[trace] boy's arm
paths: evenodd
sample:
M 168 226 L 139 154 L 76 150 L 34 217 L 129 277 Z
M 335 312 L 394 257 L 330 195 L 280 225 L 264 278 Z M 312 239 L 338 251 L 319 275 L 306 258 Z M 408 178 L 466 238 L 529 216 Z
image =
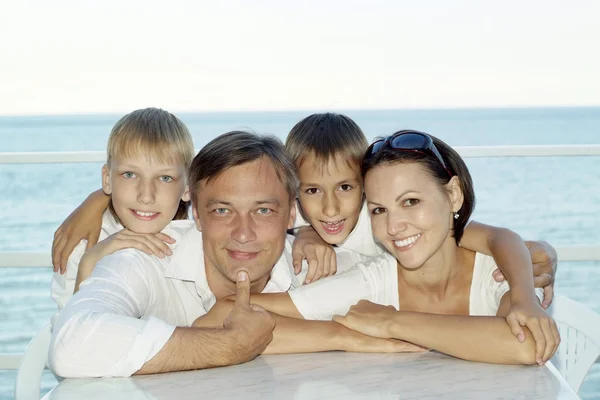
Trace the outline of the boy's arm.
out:
M 529 301 L 535 297 L 534 290 L 533 268 L 530 254 L 521 237 L 517 234 L 508 229 L 495 227 L 479 223 L 475 221 L 471 221 L 465 229 L 461 242 L 461 246 L 470 250 L 492 256 L 494 260 L 510 284 L 511 292 L 511 298 L 517 300 L 521 299 Z
M 506 277 L 510 286 L 510 310 L 506 315 L 506 320 L 512 332 L 521 342 L 525 340 L 525 333 L 523 326 L 527 327 L 534 337 L 537 345 L 537 359 L 541 355 L 545 346 L 543 342 L 550 342 L 552 339 L 544 321 L 547 316 L 542 309 L 534 291 L 533 272 L 530 253 L 518 234 L 504 228 L 497 228 L 472 221 L 465 230 L 461 245 L 468 249 L 492 256 L 494 260 Z
M 554 285 L 557 268 L 557 254 L 555 249 L 548 243 L 544 241 L 524 241 L 530 253 L 533 265 L 534 279 L 534 286 L 544 289 L 542 306 L 545 310 L 549 307 L 552 301 L 554 293 Z M 506 279 L 500 270 L 496 270 L 493 274 L 494 278 L 497 282 L 501 282 Z
M 99 261 L 104 257 L 122 249 L 129 248 L 134 248 L 144 252 L 149 255 L 154 255 L 162 259 L 167 255 L 172 255 L 172 251 L 166 243 L 172 244 L 176 241 L 169 236 L 163 233 L 155 233 L 139 234 L 123 228 L 122 230 L 111 235 L 105 239 L 97 243 L 86 251 L 80 259 L 79 265 L 77 269 L 77 274 L 73 292 L 71 293 L 76 293 L 79 289 L 80 284 L 91 275 L 96 264 Z M 71 263 L 71 256 L 68 263 Z
M 337 272 L 337 265 L 336 254 L 331 245 L 325 242 L 311 226 L 302 227 L 297 230 L 292 248 L 292 253 L 294 270 L 297 275 L 301 272 L 303 259 L 307 259 L 308 269 L 304 283 L 307 284 L 328 276 L 333 275 Z
M 83 239 L 87 239 L 87 248 L 93 246 L 98 240 L 102 224 L 102 215 L 108 206 L 110 197 L 105 194 L 100 188 L 89 195 L 83 203 L 73 211 L 54 233 L 54 238 L 52 246 L 52 256 L 54 272 L 64 273 L 67 266 L 67 261 L 71 253 L 77 244 Z

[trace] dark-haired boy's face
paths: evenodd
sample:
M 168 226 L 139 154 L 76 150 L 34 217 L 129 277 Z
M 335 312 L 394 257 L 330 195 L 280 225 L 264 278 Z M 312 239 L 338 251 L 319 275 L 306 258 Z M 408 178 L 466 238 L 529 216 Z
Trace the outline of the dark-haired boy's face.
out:
M 318 160 L 312 155 L 307 155 L 298 169 L 300 188 L 298 198 L 303 211 L 308 221 L 325 242 L 332 244 L 339 244 L 345 241 L 356 225 L 363 202 L 363 193 L 359 165 L 349 165 L 348 160 L 341 155 L 329 159 L 327 163 Z
M 453 215 L 452 211 L 460 209 L 462 197 L 458 198 L 453 202 L 454 197 L 417 163 L 397 163 L 380 165 L 369 171 L 365 178 L 365 191 L 368 209 L 371 217 L 373 233 L 377 240 L 387 248 L 405 268 L 414 269 L 420 267 L 431 258 L 444 246 L 457 246 L 451 234 Z
M 266 283 L 273 267 L 282 255 L 286 238 L 286 230 L 292 227 L 295 216 L 292 202 L 284 184 L 279 179 L 275 168 L 270 160 L 263 158 L 255 161 L 230 168 L 210 182 L 201 182 L 196 198 L 194 214 L 198 228 L 202 231 L 205 265 L 211 289 L 225 291 L 232 289 L 234 294 L 237 273 L 242 270 L 247 271 L 252 283 L 262 282 Z

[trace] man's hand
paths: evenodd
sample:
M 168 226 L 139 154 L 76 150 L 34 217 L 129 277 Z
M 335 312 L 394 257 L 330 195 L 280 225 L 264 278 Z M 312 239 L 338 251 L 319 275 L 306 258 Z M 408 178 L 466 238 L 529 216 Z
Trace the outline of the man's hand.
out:
M 526 326 L 531 333 L 536 344 L 536 362 L 541 365 L 548 361 L 555 353 L 561 340 L 555 321 L 544 312 L 536 298 L 529 302 L 512 302 L 511 308 L 506 318 L 508 324 L 512 332 L 521 343 L 525 340 L 525 335 L 521 326 Z
M 79 207 L 75 209 L 59 227 L 55 232 L 52 247 L 52 259 L 54 272 L 65 273 L 68 259 L 73 250 L 82 239 L 87 239 L 87 250 L 97 243 L 99 237 L 102 224 L 102 215 L 108 203 L 108 197 L 100 190 L 91 194 Z M 101 210 L 97 203 L 104 206 Z
M 235 353 L 239 354 L 240 358 L 239 362 L 245 362 L 253 359 L 264 351 L 267 346 L 273 339 L 273 331 L 275 327 L 275 318 L 261 307 L 250 303 L 250 284 L 247 272 L 242 271 L 238 273 L 236 298 L 234 307 L 223 323 L 223 327 L 232 333 L 236 339 L 236 346 Z
M 544 288 L 544 299 L 541 306 L 546 309 L 551 305 L 554 293 L 554 288 L 555 276 L 557 268 L 557 254 L 555 249 L 548 243 L 544 241 L 526 241 L 525 244 L 530 251 L 533 265 L 534 283 L 535 287 Z M 495 280 L 498 282 L 504 281 L 505 278 L 501 271 L 497 269 L 493 274 Z
M 302 260 L 306 258 L 308 265 L 308 270 L 304 283 L 307 284 L 328 276 L 333 275 L 337 272 L 336 254 L 332 247 L 321 238 L 312 227 L 301 227 L 293 243 L 292 252 L 294 270 L 296 274 L 300 274 L 302 267 Z

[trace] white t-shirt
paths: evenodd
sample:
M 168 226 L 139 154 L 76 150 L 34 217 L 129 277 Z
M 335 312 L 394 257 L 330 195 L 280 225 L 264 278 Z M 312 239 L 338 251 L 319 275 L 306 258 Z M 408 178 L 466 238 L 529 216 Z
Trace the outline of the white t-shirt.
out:
M 350 233 L 344 242 L 336 246 L 336 247 L 357 253 L 365 256 L 372 257 L 378 256 L 385 253 L 385 249 L 375 239 L 372 232 L 370 216 L 365 202 L 363 204 L 357 222 L 354 228 Z M 299 209 L 299 205 L 297 200 L 296 205 L 296 219 L 294 225 L 294 229 L 310 225 L 302 216 Z
M 297 309 L 305 319 L 316 320 L 330 320 L 335 315 L 345 315 L 351 306 L 363 299 L 382 305 L 391 305 L 400 310 L 398 290 L 398 270 L 397 261 L 389 252 L 380 256 L 358 264 L 344 273 L 332 276 L 302 287 L 290 290 L 289 294 Z M 497 267 L 492 257 L 476 253 L 470 293 L 469 308 L 469 315 L 492 316 L 496 315 L 502 296 L 511 289 L 506 281 L 499 283 L 494 280 L 492 273 Z M 536 295 L 541 298 L 543 293 L 541 289 L 536 289 Z
M 167 233 L 177 241 L 172 245 L 173 255 L 162 259 L 134 249 L 121 250 L 105 257 L 98 262 L 91 276 L 81 284 L 80 289 L 65 306 L 55 323 L 49 353 L 49 365 L 57 375 L 68 377 L 103 377 L 130 376 L 155 356 L 166 343 L 177 326 L 190 326 L 196 318 L 207 313 L 217 300 L 209 287 L 205 272 L 202 235 L 191 220 L 190 222 L 184 227 L 171 225 Z M 306 263 L 300 275 L 295 275 L 291 255 L 293 236 L 288 236 L 283 254 L 273 268 L 270 279 L 262 292 L 283 292 L 301 285 L 306 275 Z M 338 259 L 338 265 L 345 269 L 364 259 L 353 253 L 343 251 Z

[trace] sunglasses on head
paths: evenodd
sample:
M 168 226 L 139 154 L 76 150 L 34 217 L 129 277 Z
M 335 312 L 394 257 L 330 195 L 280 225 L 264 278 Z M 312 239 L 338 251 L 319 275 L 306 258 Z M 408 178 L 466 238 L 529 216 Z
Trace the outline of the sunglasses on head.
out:
M 452 174 L 447 167 L 441 155 L 435 146 L 431 137 L 425 133 L 412 130 L 401 130 L 385 138 L 378 139 L 371 144 L 367 150 L 366 157 L 369 158 L 373 156 L 385 148 L 388 147 L 395 150 L 411 152 L 434 156 L 452 178 Z

